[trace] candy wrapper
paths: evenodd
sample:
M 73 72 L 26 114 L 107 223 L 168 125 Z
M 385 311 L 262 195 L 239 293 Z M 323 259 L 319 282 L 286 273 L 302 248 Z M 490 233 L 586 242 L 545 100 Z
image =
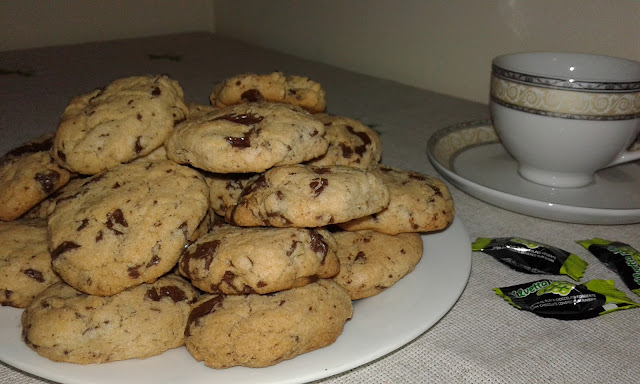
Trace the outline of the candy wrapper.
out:
M 595 257 L 620 276 L 629 289 L 636 294 L 640 296 L 640 253 L 628 244 L 616 241 L 611 241 L 598 238 L 594 238 L 589 240 L 581 240 L 576 242 L 592 253 Z
M 547 317 L 565 320 L 575 320 L 586 319 L 606 314 L 618 310 L 632 308 L 640 306 L 627 297 L 624 293 L 615 288 L 612 280 L 592 280 L 582 284 L 544 279 L 527 283 L 493 289 L 496 293 L 510 304 L 518 309 L 532 312 L 542 317 Z
M 505 264 L 518 271 L 531 274 L 543 274 L 566 275 L 577 281 L 582 277 L 588 264 L 576 255 L 556 247 L 526 239 L 516 237 L 486 238 L 481 237 L 476 239 L 472 244 L 472 251 L 480 251 L 490 255 Z

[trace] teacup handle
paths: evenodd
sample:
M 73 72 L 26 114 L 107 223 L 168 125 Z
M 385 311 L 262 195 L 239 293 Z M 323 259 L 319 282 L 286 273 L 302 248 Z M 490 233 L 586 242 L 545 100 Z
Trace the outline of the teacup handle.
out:
M 611 166 L 632 161 L 640 159 L 640 141 L 636 141 L 636 143 L 631 147 L 639 147 L 634 150 L 626 150 L 623 152 L 615 159 L 608 165 Z

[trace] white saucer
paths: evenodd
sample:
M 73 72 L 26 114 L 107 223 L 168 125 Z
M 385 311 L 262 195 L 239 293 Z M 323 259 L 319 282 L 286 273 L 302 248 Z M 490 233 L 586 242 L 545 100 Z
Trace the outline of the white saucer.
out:
M 501 144 L 490 121 L 475 121 L 457 125 L 440 130 L 429 139 L 427 149 L 429 159 L 437 170 L 448 180 L 457 187 L 475 197 L 502 208 L 531 216 L 558 221 L 586 224 L 627 224 L 640 222 L 640 162 L 633 162 L 605 169 L 597 172 L 594 184 L 580 188 L 556 188 L 543 186 L 524 179 L 518 174 L 516 161 L 509 155 Z

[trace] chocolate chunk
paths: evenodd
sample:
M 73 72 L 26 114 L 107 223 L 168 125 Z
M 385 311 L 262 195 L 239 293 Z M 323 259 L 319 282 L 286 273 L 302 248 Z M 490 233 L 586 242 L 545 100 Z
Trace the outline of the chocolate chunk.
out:
M 77 231 L 80 231 L 85 228 L 88 224 L 88 219 L 84 218 L 86 219 L 83 219 L 80 225 L 77 229 Z
M 249 102 L 257 102 L 263 100 L 263 95 L 256 89 L 251 89 L 246 91 L 241 94 L 241 99 L 245 100 Z
M 187 321 L 187 326 L 185 330 L 185 336 L 188 337 L 190 336 L 190 326 L 199 319 L 212 313 L 215 311 L 216 306 L 221 305 L 224 300 L 224 295 L 216 295 L 211 298 L 199 304 L 199 305 L 192 309 Z
M 311 242 L 310 241 L 311 248 L 314 252 L 322 254 L 324 260 L 325 256 L 326 257 L 328 250 L 327 244 L 325 243 L 324 238 L 318 231 L 314 230 L 309 230 L 309 234 Z
M 152 258 L 146 265 L 147 268 L 154 266 L 158 264 L 160 264 L 159 263 L 161 259 L 156 255 L 155 254 Z
M 316 197 L 320 194 L 321 194 L 325 187 L 329 185 L 329 183 L 327 179 L 323 178 L 314 178 L 309 185 L 312 190 L 314 193 L 314 197 Z
M 181 289 L 175 286 L 166 286 L 158 288 L 155 287 L 148 290 L 146 294 L 146 297 L 154 301 L 160 301 L 164 297 L 170 297 L 174 303 L 185 300 L 186 296 L 185 292 Z
M 229 121 L 233 123 L 251 126 L 259 123 L 265 118 L 256 114 L 248 113 L 244 114 L 240 114 L 232 113 L 234 114 L 229 114 L 217 117 L 213 120 L 224 120 Z
M 128 274 L 129 278 L 134 279 L 138 279 L 140 276 L 140 274 L 139 270 L 140 266 L 137 266 L 133 267 L 129 267 L 127 271 L 128 271 Z
M 178 228 L 181 232 L 182 231 L 185 238 L 188 238 L 189 236 L 188 231 L 189 233 L 188 224 L 185 220 L 185 222 L 182 222 Z
M 134 150 L 136 154 L 139 154 L 144 148 L 141 144 L 141 138 L 142 137 L 138 136 L 136 141 L 135 143 Z
M 45 281 L 42 272 L 30 268 L 23 271 L 22 272 L 29 277 L 41 283 Z
M 351 158 L 352 154 L 353 155 L 353 149 L 343 143 L 340 143 L 340 147 L 342 150 L 342 156 L 345 158 Z
M 363 144 L 364 145 L 358 146 L 355 148 L 355 152 L 359 155 L 365 154 L 366 150 L 366 146 L 371 144 L 371 139 L 366 132 L 356 132 L 351 126 L 347 126 L 348 131 L 352 134 L 357 136 L 362 140 Z
M 236 277 L 236 276 L 233 272 L 227 271 L 226 270 L 221 280 L 231 286 L 233 286 L 233 281 Z
M 230 137 L 232 136 L 225 137 L 226 141 L 233 147 L 241 148 L 245 148 L 250 147 L 250 132 L 246 133 L 245 133 L 243 137 Z
M 51 171 L 46 173 L 37 173 L 34 178 L 40 185 L 43 191 L 48 194 L 54 190 L 60 179 L 60 174 L 55 171 Z
M 161 95 L 161 90 L 160 88 L 156 86 L 151 93 L 152 96 L 156 97 Z
M 53 261 L 63 253 L 74 249 L 81 248 L 79 247 L 81 246 L 76 243 L 70 241 L 66 241 L 62 243 L 51 253 L 52 259 Z
M 247 295 L 252 294 L 256 294 L 257 292 L 252 288 L 250 286 L 244 285 L 244 287 L 242 291 L 238 293 L 241 293 Z
M 189 263 L 191 259 L 203 259 L 205 262 L 205 269 L 208 269 L 215 255 L 217 249 L 220 244 L 219 239 L 214 241 L 206 242 L 195 245 L 195 250 L 192 252 L 189 251 L 194 247 L 190 247 L 185 250 L 181 257 L 180 263 L 181 263 L 180 267 L 182 272 L 190 278 L 189 269 Z
M 117 224 L 123 227 L 128 227 L 128 224 L 124 217 L 123 212 L 119 209 L 117 209 L 112 213 L 107 214 L 107 221 L 105 224 L 107 228 L 112 230 L 116 235 L 122 235 L 122 232 L 113 227 Z

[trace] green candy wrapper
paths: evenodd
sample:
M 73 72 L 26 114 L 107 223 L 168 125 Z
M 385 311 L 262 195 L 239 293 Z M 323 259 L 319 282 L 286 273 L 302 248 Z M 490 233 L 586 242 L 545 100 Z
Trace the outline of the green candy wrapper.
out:
M 567 320 L 580 320 L 600 316 L 618 310 L 632 308 L 640 306 L 627 297 L 624 293 L 615 288 L 613 281 L 609 280 L 592 280 L 582 284 L 544 279 L 523 284 L 492 289 L 510 304 L 518 309 L 532 312 L 539 316 Z
M 588 264 L 576 255 L 556 247 L 526 239 L 515 237 L 489 238 L 479 237 L 472 244 L 472 251 L 479 251 L 491 255 L 499 261 L 518 271 L 531 274 L 543 274 L 566 275 L 577 281 L 582 277 Z
M 628 244 L 616 241 L 612 241 L 599 238 L 595 238 L 588 240 L 575 241 L 591 252 L 595 257 L 620 276 L 629 289 L 636 294 L 640 296 L 640 253 Z

